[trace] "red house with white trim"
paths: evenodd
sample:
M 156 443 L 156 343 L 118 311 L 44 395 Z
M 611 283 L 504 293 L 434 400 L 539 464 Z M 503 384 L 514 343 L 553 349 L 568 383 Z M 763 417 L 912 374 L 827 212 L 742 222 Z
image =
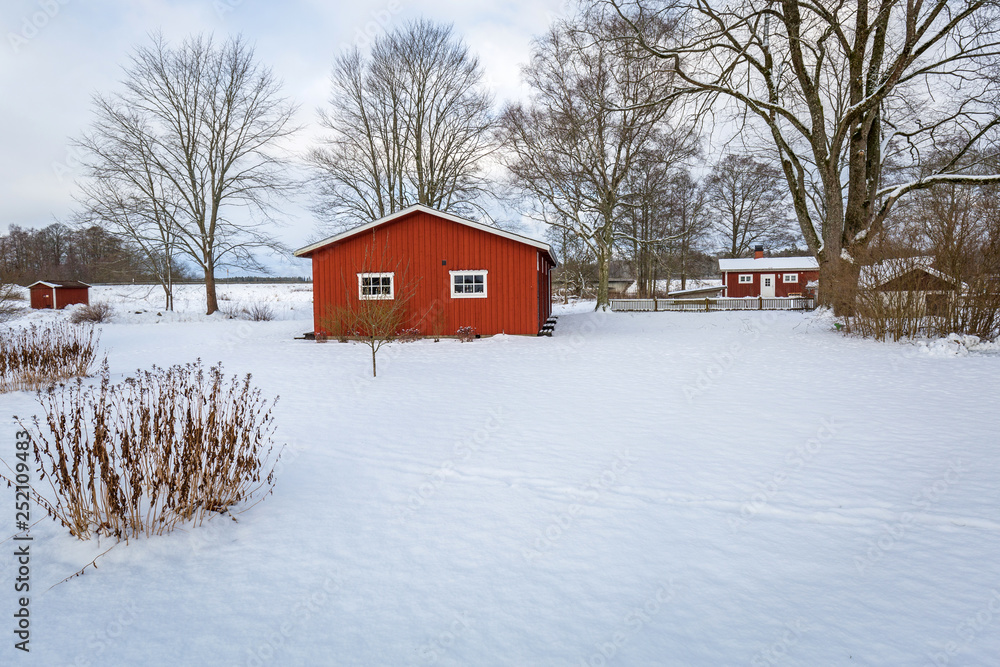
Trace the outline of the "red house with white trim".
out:
M 293 254 L 312 259 L 315 333 L 332 334 L 324 324 L 336 310 L 373 299 L 394 299 L 400 294 L 408 295 L 406 328 L 417 328 L 422 335 L 454 335 L 460 327 L 472 326 L 480 335 L 509 334 L 538 334 L 551 314 L 551 271 L 558 263 L 548 244 L 420 205 L 414 206 L 299 249 Z
M 719 268 L 723 278 L 724 290 L 723 296 L 732 298 L 751 297 L 794 297 L 809 296 L 806 287 L 809 282 L 817 281 L 819 277 L 819 268 L 817 260 L 813 257 L 764 257 L 763 248 L 759 245 L 755 250 L 754 258 L 726 259 L 719 259 Z

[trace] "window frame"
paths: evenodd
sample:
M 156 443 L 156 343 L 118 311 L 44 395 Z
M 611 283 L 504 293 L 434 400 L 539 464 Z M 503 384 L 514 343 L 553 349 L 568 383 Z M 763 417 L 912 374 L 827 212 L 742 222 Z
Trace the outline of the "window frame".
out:
M 358 280 L 358 298 L 363 301 L 372 300 L 394 300 L 394 295 L 395 281 L 394 272 L 360 272 L 357 274 Z M 389 277 L 389 293 L 369 294 L 364 294 L 364 279 L 379 278 L 385 278 Z
M 488 270 L 454 270 L 449 272 L 449 290 L 452 299 L 484 298 L 488 298 Z M 457 293 L 455 290 L 456 285 L 455 280 L 456 276 L 483 276 L 483 291 L 480 293 L 473 292 L 467 293 Z
M 799 284 L 799 273 L 782 273 L 782 283 L 792 284 L 790 283 Z M 790 275 L 794 279 L 788 280 Z
M 753 274 L 738 274 L 738 284 L 744 285 L 747 284 L 753 284 Z

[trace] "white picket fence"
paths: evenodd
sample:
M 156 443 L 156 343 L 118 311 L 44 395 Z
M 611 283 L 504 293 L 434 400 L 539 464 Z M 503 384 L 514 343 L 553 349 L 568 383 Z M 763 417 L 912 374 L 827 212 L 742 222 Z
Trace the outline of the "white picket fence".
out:
M 755 298 L 716 298 L 694 299 L 662 299 L 656 298 L 634 299 L 610 299 L 611 310 L 621 312 L 695 311 L 705 312 L 725 310 L 808 310 L 814 307 L 813 299 L 794 297 L 778 297 L 768 298 L 759 297 Z

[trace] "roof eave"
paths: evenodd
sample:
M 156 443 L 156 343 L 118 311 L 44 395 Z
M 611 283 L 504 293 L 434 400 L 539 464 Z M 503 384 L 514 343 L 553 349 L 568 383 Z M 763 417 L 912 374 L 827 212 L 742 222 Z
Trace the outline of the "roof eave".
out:
M 445 212 L 436 210 L 419 204 L 416 204 L 384 217 L 340 233 L 294 251 L 292 256 L 299 257 L 308 257 L 316 251 L 322 248 L 400 218 L 411 213 L 419 211 L 438 216 L 447 220 L 529 245 L 545 251 L 555 266 L 559 265 L 556 256 L 549 245 L 534 239 L 495 228 Z

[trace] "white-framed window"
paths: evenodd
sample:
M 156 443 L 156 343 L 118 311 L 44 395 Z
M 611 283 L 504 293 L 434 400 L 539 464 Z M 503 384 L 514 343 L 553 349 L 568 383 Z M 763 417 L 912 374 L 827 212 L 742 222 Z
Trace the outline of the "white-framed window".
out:
M 358 273 L 358 287 L 360 300 L 390 300 L 394 299 L 394 273 L 390 272 L 384 272 L 380 273 Z
M 751 284 L 753 281 L 753 274 L 739 274 L 738 280 L 739 284 Z
M 783 274 L 783 283 L 798 283 L 798 273 L 793 273 L 789 274 Z
M 450 271 L 451 291 L 452 298 L 487 298 L 487 270 L 467 270 L 465 271 Z

